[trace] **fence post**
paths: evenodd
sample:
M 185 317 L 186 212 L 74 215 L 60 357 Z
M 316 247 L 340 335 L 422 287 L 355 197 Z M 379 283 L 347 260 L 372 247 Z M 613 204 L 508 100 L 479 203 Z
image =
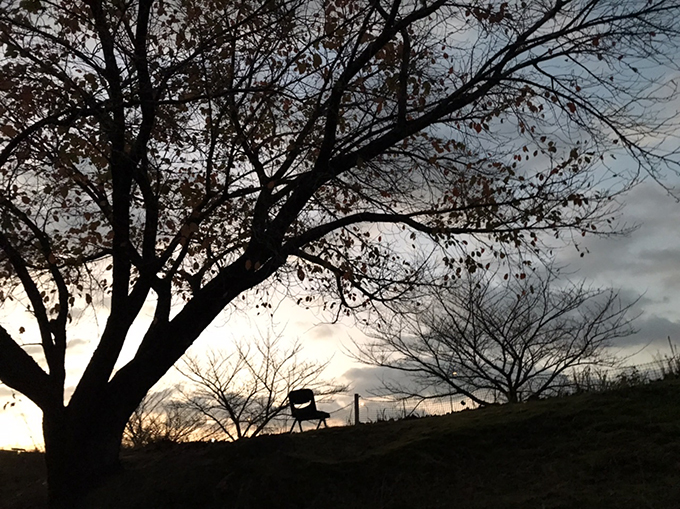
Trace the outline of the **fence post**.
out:
M 354 407 L 355 421 L 355 425 L 356 425 L 360 424 L 360 420 L 359 407 L 360 409 L 359 401 L 360 395 L 356 393 L 354 395 Z

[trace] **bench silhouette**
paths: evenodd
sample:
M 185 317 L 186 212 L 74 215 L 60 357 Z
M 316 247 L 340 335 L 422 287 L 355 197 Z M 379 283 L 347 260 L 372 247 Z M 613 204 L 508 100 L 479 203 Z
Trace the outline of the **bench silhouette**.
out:
M 288 396 L 291 412 L 294 421 L 289 432 L 291 434 L 297 422 L 302 433 L 301 421 L 313 421 L 318 419 L 317 430 L 322 422 L 327 427 L 326 419 L 330 417 L 329 412 L 319 411 L 316 407 L 313 391 L 310 389 L 299 389 L 290 392 Z

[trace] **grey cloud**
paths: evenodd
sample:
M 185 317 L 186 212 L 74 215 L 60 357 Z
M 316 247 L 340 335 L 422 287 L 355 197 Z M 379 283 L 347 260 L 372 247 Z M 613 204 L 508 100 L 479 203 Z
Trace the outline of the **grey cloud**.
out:
M 680 270 L 680 238 L 678 225 L 680 221 L 680 205 L 665 192 L 657 183 L 644 183 L 625 196 L 624 220 L 629 224 L 637 224 L 639 228 L 626 237 L 589 237 L 580 244 L 590 252 L 583 259 L 574 248 L 568 248 L 561 253 L 560 260 L 580 269 L 581 275 L 587 277 L 625 273 L 633 276 L 643 273 L 657 273 L 662 270 Z
M 634 309 L 645 312 L 637 325 L 641 330 L 639 334 L 624 340 L 629 344 L 643 344 L 647 341 L 658 341 L 651 335 L 659 333 L 662 342 L 667 335 L 662 330 L 669 330 L 671 335 L 677 333 L 675 327 L 671 325 L 678 316 L 677 311 L 680 305 L 680 205 L 657 184 L 650 182 L 641 185 L 625 196 L 624 218 L 628 223 L 640 225 L 638 229 L 626 237 L 593 237 L 582 239 L 581 248 L 587 248 L 588 253 L 581 259 L 577 250 L 570 246 L 558 253 L 558 266 L 567 265 L 572 280 L 585 279 L 597 286 L 610 286 L 620 290 L 622 298 L 629 302 L 637 296 L 642 296 Z M 652 325 L 654 316 L 659 320 L 667 319 L 668 323 L 657 331 Z
M 337 335 L 338 329 L 330 325 L 326 324 L 321 324 L 313 327 L 310 332 L 310 338 L 317 340 L 323 340 L 332 338 Z
M 22 348 L 30 355 L 42 355 L 43 351 L 41 345 L 33 344 L 29 344 L 31 345 L 23 345 Z
M 342 376 L 349 385 L 351 391 L 366 396 L 379 392 L 382 385 L 383 380 L 397 383 L 403 385 L 408 385 L 409 379 L 405 373 L 381 367 L 366 366 L 352 368 L 345 372 Z
M 76 389 L 76 385 L 70 385 L 64 388 L 64 396 L 66 401 L 68 402 L 72 396 Z
M 90 341 L 85 339 L 80 338 L 76 338 L 69 341 L 68 340 L 67 348 L 71 350 L 79 349 L 79 347 L 85 346 L 89 345 Z
M 11 398 L 14 391 L 8 387 L 4 385 L 0 384 L 0 403 L 4 404 L 4 402 L 7 398 Z
M 680 289 L 680 248 L 648 247 L 644 249 L 638 249 L 638 241 L 634 238 L 617 239 L 596 239 L 596 246 L 589 246 L 590 252 L 582 260 L 568 254 L 559 258 L 560 264 L 567 264 L 570 270 L 577 270 L 575 277 L 595 279 L 626 283 L 646 279 L 651 282 L 661 283 L 664 287 Z
M 647 317 L 643 316 L 636 321 L 635 325 L 639 332 L 632 336 L 625 338 L 621 338 L 614 343 L 621 347 L 645 347 L 646 351 L 652 354 L 658 351 L 669 353 L 668 338 L 675 344 L 680 344 L 680 322 L 661 317 L 654 315 Z

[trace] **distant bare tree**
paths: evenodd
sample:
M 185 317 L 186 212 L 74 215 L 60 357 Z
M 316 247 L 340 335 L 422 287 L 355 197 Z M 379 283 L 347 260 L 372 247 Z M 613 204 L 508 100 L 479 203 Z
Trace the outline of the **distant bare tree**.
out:
M 205 416 L 176 398 L 173 390 L 168 389 L 147 394 L 128 421 L 125 428 L 123 438 L 123 444 L 132 448 L 140 447 L 159 442 L 181 442 L 186 441 L 193 437 L 205 425 Z
M 555 287 L 556 271 L 549 270 L 542 274 L 522 274 L 499 283 L 487 274 L 470 274 L 455 288 L 434 291 L 430 305 L 411 304 L 394 318 L 372 333 L 373 340 L 366 344 L 357 344 L 355 358 L 370 365 L 390 368 L 407 374 L 409 383 L 402 383 L 385 380 L 383 389 L 397 395 L 423 397 L 446 394 L 462 394 L 481 405 L 499 402 L 520 402 L 552 392 L 568 383 L 566 373 L 579 366 L 612 364 L 617 360 L 608 351 L 614 340 L 634 333 L 629 315 L 631 304 L 625 305 L 613 289 L 591 289 L 583 283 Z
M 326 396 L 344 391 L 347 387 L 320 378 L 329 362 L 320 363 L 300 360 L 301 344 L 297 341 L 287 348 L 280 345 L 280 337 L 268 338 L 237 343 L 235 352 L 231 354 L 215 351 L 209 353 L 203 361 L 187 355 L 177 369 L 192 383 L 192 387 L 183 391 L 186 404 L 207 417 L 213 427 L 212 431 L 233 440 L 255 436 L 271 428 L 276 421 L 282 420 L 282 414 L 287 407 L 287 395 L 293 389 L 305 387 L 313 389 L 318 396 Z

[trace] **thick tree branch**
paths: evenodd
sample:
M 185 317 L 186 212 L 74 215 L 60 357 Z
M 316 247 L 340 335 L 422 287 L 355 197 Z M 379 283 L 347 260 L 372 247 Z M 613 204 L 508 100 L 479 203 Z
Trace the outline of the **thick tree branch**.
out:
M 30 355 L 25 352 L 11 337 L 4 327 L 0 327 L 0 381 L 25 395 L 43 410 L 56 406 L 63 405 L 62 392 L 62 387 L 43 371 Z

